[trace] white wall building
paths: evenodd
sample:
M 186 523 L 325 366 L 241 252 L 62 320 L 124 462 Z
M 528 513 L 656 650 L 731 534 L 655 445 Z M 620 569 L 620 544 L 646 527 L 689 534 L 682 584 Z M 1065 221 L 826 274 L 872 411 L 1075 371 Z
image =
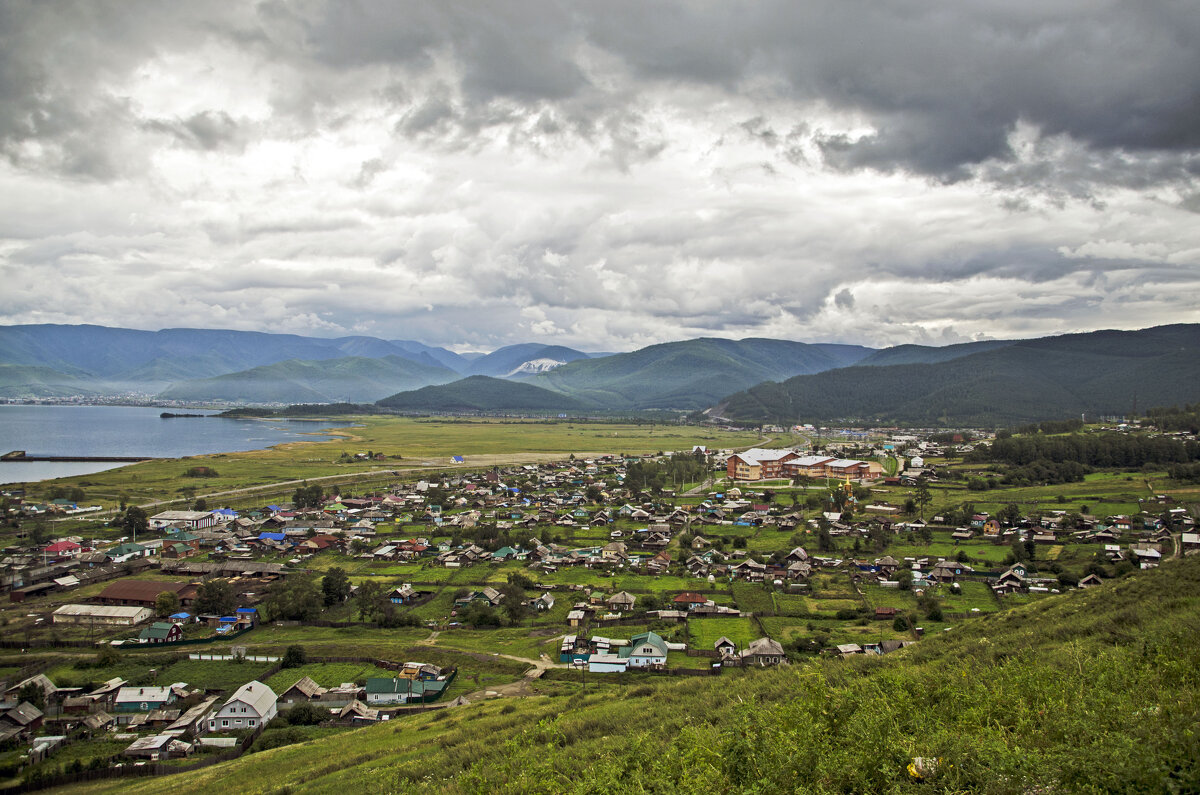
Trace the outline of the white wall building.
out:
M 277 695 L 266 685 L 256 680 L 242 686 L 217 710 L 209 715 L 207 722 L 209 732 L 235 731 L 246 728 L 254 728 L 269 721 L 277 715 L 276 703 Z

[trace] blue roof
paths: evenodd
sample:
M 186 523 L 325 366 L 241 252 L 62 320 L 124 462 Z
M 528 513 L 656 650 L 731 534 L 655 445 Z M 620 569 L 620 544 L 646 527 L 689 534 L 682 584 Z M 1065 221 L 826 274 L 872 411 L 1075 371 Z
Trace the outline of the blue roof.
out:
M 220 622 L 227 623 L 232 623 L 237 622 L 235 618 L 231 616 L 224 616 L 220 618 Z
M 241 607 L 236 610 L 237 613 L 256 613 L 256 608 L 250 607 Z
M 463 463 L 464 461 L 464 457 L 460 455 L 457 455 L 452 457 L 453 462 L 458 463 Z
M 234 510 L 230 509 L 216 509 L 211 512 L 219 515 L 226 516 L 237 517 L 238 513 Z
M 280 506 L 272 504 L 273 505 L 270 505 L 266 506 L 266 508 L 273 511 L 277 511 L 281 510 Z
M 276 533 L 270 532 L 261 532 L 259 538 L 261 540 L 283 541 L 286 537 L 285 533 L 281 532 Z
M 169 618 L 184 619 L 191 618 L 191 614 L 187 612 L 177 612 L 179 613 L 172 614 Z

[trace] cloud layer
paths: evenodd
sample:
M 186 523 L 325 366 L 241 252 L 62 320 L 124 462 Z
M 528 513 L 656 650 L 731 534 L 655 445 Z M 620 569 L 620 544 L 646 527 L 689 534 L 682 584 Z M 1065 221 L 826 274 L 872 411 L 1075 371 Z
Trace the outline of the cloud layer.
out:
M 781 2 L 487 3 L 262 2 L 257 4 L 5 3 L 0 17 L 0 322 L 87 322 L 145 328 L 191 326 L 408 338 L 470 350 L 534 339 L 606 351 L 701 335 L 894 344 L 1200 321 L 1200 19 L 1190 2 Z

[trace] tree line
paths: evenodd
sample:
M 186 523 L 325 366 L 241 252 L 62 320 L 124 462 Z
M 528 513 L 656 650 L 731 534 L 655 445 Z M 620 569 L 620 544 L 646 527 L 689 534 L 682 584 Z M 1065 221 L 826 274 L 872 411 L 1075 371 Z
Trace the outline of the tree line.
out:
M 1115 433 L 1098 433 L 1055 436 L 1031 435 L 997 439 L 990 445 L 981 445 L 965 457 L 970 462 L 1002 462 L 1017 466 L 1027 466 L 1036 462 L 1051 462 L 1057 464 L 1071 462 L 1091 467 L 1124 468 L 1139 468 L 1148 464 L 1157 465 L 1186 463 L 1200 460 L 1200 443 L 1161 437 Z

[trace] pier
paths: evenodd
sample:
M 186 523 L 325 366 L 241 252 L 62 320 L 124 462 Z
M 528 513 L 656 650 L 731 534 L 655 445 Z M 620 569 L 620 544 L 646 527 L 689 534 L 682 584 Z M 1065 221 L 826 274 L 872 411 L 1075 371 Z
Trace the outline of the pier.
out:
M 38 455 L 30 456 L 23 450 L 15 450 L 0 456 L 0 461 L 5 462 L 138 462 L 152 460 L 160 460 L 155 457 L 143 456 L 42 456 Z

